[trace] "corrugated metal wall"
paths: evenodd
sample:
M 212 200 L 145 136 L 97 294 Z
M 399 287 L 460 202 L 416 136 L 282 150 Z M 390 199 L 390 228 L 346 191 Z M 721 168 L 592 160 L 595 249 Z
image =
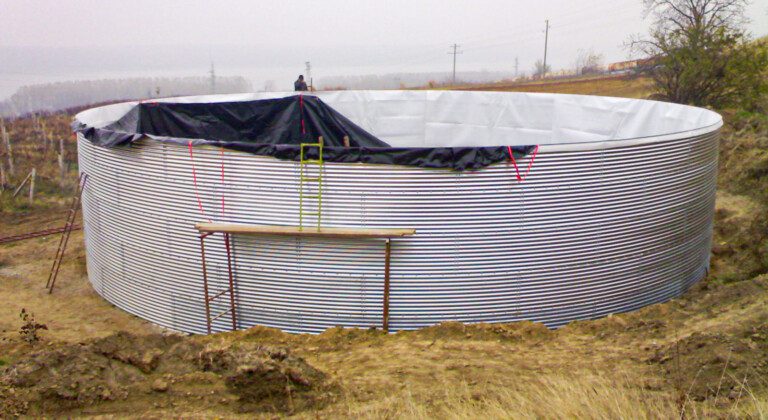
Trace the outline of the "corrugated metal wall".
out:
M 636 308 L 674 298 L 704 276 L 708 266 L 715 195 L 718 132 L 700 136 L 631 146 L 572 151 L 542 145 L 528 180 L 518 183 L 511 165 L 499 164 L 474 172 L 353 164 L 325 164 L 323 226 L 414 227 L 416 236 L 393 241 L 390 329 L 395 330 L 418 328 L 449 320 L 468 322 L 505 322 L 528 319 L 554 326 Z M 90 176 L 83 200 L 89 278 L 98 293 L 122 309 L 169 328 L 204 334 L 205 324 L 199 242 L 194 222 L 207 220 L 256 224 L 298 224 L 298 164 L 219 149 L 194 148 L 198 189 L 206 216 L 200 214 L 193 184 L 192 167 L 188 148 L 146 140 L 130 148 L 100 149 L 79 136 L 80 168 Z M 381 326 L 384 245 L 382 241 L 236 236 L 234 242 L 236 295 L 240 328 L 261 324 L 295 332 L 318 332 L 333 326 L 368 327 Z M 224 289 L 227 279 L 222 236 L 213 236 L 206 241 L 212 292 Z M 223 316 L 214 325 L 215 331 L 227 330 L 230 320 Z M 213 314 L 225 309 L 226 298 L 214 304 Z M 223 163 L 226 181 L 220 181 Z

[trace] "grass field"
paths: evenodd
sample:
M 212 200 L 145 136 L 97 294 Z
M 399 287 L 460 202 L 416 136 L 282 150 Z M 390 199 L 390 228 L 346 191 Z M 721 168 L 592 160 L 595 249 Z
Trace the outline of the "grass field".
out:
M 593 95 L 635 98 L 645 98 L 649 96 L 652 90 L 652 84 L 650 80 L 644 77 L 626 76 L 610 76 L 590 77 L 553 81 L 533 81 L 521 83 L 501 83 L 474 85 L 458 86 L 454 89 L 461 90 L 502 91 L 527 92 L 556 93 Z
M 49 296 L 43 288 L 59 238 L 51 236 L 0 246 L 0 418 L 22 413 L 30 416 L 183 417 L 415 418 L 456 419 L 495 418 L 767 418 L 768 412 L 768 227 L 765 220 L 768 198 L 768 129 L 759 123 L 726 126 L 722 141 L 713 262 L 710 275 L 680 299 L 596 321 L 577 322 L 555 331 L 530 323 L 482 325 L 445 324 L 417 331 L 386 335 L 377 331 L 332 329 L 318 336 L 286 334 L 266 327 L 205 337 L 181 336 L 164 331 L 111 306 L 91 289 L 86 276 L 82 232 L 74 233 L 55 295 Z M 17 149 L 31 151 L 20 155 L 19 168 L 41 167 L 43 191 L 33 204 L 1 197 L 0 236 L 37 230 L 62 223 L 69 187 L 61 187 L 50 151 L 46 157 L 28 127 L 29 120 L 10 123 Z M 645 79 L 608 78 L 516 85 L 465 86 L 461 89 L 540 91 L 644 97 L 650 92 Z M 20 310 L 33 311 L 37 322 L 47 324 L 39 342 L 28 343 L 21 333 Z M 77 153 L 66 128 L 67 115 L 49 117 L 56 136 L 68 136 L 68 154 Z M 76 174 L 74 165 L 69 173 L 70 185 Z

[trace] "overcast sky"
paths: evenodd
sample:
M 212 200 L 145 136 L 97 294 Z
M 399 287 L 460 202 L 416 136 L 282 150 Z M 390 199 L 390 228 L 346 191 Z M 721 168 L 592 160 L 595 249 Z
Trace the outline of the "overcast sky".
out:
M 535 60 L 543 55 L 545 19 L 551 20 L 548 61 L 557 70 L 571 65 L 578 49 L 592 49 L 604 55 L 606 63 L 628 58 L 622 44 L 630 34 L 646 32 L 641 0 L 398 0 L 394 1 L 338 0 L 229 1 L 173 0 L 69 0 L 0 0 L 0 98 L 7 96 L 11 86 L 50 79 L 108 77 L 116 75 L 202 75 L 215 60 L 218 74 L 240 74 L 254 81 L 255 87 L 269 78 L 287 84 L 303 69 L 305 60 L 311 60 L 314 75 L 371 74 L 397 72 L 450 70 L 449 44 L 458 43 L 463 54 L 457 57 L 458 70 L 512 70 L 517 56 L 521 70 L 529 71 Z M 755 0 L 748 10 L 750 32 L 756 35 L 768 34 L 768 0 Z

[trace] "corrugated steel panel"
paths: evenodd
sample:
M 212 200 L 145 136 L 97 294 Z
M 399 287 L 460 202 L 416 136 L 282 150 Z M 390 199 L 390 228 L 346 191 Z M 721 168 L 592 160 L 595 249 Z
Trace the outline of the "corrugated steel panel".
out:
M 326 164 L 323 197 L 323 226 L 384 227 L 414 227 L 417 235 L 393 241 L 390 329 L 413 329 L 445 321 L 480 322 L 540 321 L 553 328 L 577 319 L 590 319 L 675 298 L 704 276 L 708 267 L 715 195 L 718 130 L 705 135 L 628 145 L 602 143 L 569 151 L 558 145 L 541 147 L 528 180 L 518 183 L 511 165 L 498 164 L 479 171 L 462 173 L 421 168 L 355 164 Z M 82 200 L 89 276 L 96 291 L 118 307 L 163 326 L 187 332 L 205 333 L 205 324 L 199 242 L 194 222 L 207 220 L 253 224 L 298 225 L 298 163 L 216 149 L 194 148 L 197 187 L 206 215 L 199 213 L 188 149 L 147 139 L 129 148 L 98 148 L 79 136 L 80 169 L 91 175 Z M 384 243 L 377 240 L 234 236 L 236 295 L 240 328 L 264 324 L 293 332 L 319 332 L 332 326 L 377 327 L 381 325 Z M 226 260 L 221 235 L 206 240 L 212 294 L 227 287 Z M 214 323 L 214 331 L 228 330 L 230 321 L 225 316 Z M 213 314 L 226 309 L 226 298 L 214 303 Z M 223 163 L 226 181 L 220 181 Z

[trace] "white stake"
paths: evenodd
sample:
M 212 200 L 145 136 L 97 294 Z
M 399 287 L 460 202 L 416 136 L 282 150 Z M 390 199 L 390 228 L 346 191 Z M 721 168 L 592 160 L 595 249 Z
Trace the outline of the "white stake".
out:
M 31 172 L 30 186 L 29 191 L 29 203 L 32 204 L 34 199 L 35 177 L 36 179 L 36 168 L 33 168 Z
M 4 120 L 0 117 L 0 136 L 5 144 L 5 148 L 7 153 L 8 168 L 7 172 L 9 173 L 7 175 L 10 179 L 14 174 L 14 167 L 13 163 L 12 150 L 10 140 L 8 133 L 4 124 Z

